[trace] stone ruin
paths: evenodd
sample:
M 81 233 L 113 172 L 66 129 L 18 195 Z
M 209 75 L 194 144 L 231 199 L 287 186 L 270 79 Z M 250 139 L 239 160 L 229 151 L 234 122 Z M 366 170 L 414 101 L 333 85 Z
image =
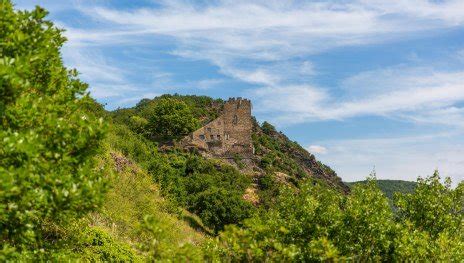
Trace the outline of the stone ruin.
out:
M 181 140 L 181 144 L 188 149 L 195 149 L 206 155 L 223 158 L 234 158 L 237 154 L 241 159 L 253 158 L 254 150 L 251 137 L 253 124 L 251 114 L 252 106 L 250 100 L 239 98 L 230 98 L 224 105 L 222 114 L 217 118 L 213 120 L 204 126 L 193 132 Z

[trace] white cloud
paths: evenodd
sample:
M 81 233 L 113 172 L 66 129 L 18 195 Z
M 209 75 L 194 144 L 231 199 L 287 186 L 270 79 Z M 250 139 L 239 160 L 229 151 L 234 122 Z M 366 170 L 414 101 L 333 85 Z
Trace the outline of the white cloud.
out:
M 258 69 L 253 71 L 249 71 L 232 68 L 228 66 L 224 66 L 222 70 L 220 71 L 235 78 L 246 82 L 257 84 L 269 85 L 272 86 L 279 82 L 279 76 L 272 74 L 266 70 L 262 69 Z
M 306 114 L 315 115 L 320 111 L 319 105 L 323 104 L 328 98 L 328 94 L 323 90 L 313 86 L 307 85 L 301 85 L 281 86 L 257 88 L 249 91 L 248 97 L 249 96 L 256 101 L 256 112 L 285 112 L 301 114 Z
M 464 21 L 463 11 L 464 9 L 464 2 L 460 0 L 431 1 L 427 0 L 400 0 L 394 1 L 372 0 L 365 0 L 360 1 L 370 7 L 386 13 L 386 14 L 390 13 L 400 14 L 422 20 L 437 20 L 451 26 L 461 25 Z
M 316 75 L 316 71 L 313 64 L 309 61 L 306 61 L 301 65 L 300 72 L 303 75 L 311 76 L 312 75 Z
M 310 84 L 310 77 L 315 74 L 313 63 L 308 60 L 301 62 L 292 59 L 322 52 L 341 46 L 360 45 L 400 39 L 413 33 L 464 25 L 464 2 L 455 0 L 434 2 L 424 0 L 406 1 L 355 0 L 353 1 L 304 2 L 282 1 L 218 1 L 213 4 L 198 5 L 188 1 L 162 1 L 159 8 L 145 8 L 128 10 L 117 10 L 102 6 L 80 6 L 80 11 L 98 21 L 111 25 L 111 31 L 106 28 L 95 31 L 71 29 L 69 33 L 71 42 L 99 45 L 140 41 L 151 35 L 171 37 L 176 45 L 173 54 L 187 58 L 207 60 L 218 67 L 222 74 L 260 87 L 249 92 L 263 111 L 273 111 L 281 114 L 276 119 L 287 123 L 326 119 L 342 119 L 366 115 L 385 115 L 419 121 L 425 116 L 439 112 L 446 113 L 445 108 L 455 107 L 455 104 L 464 100 L 462 85 L 464 81 L 464 72 L 442 72 L 425 68 L 394 68 L 365 72 L 347 79 L 342 85 L 346 93 L 336 97 L 323 87 L 316 87 Z M 460 120 L 460 113 L 453 113 L 455 119 Z
M 144 8 L 127 11 L 113 9 L 102 6 L 98 7 L 82 5 L 80 11 L 100 21 L 114 24 L 111 33 L 107 30 L 80 32 L 76 30 L 70 34 L 76 40 L 107 45 L 109 36 L 115 40 L 128 40 L 127 36 L 138 36 L 154 34 L 175 37 L 179 42 L 180 54 L 200 57 L 206 53 L 220 54 L 235 59 L 239 57 L 269 60 L 281 60 L 290 57 L 322 52 L 333 47 L 371 43 L 403 37 L 405 33 L 456 26 L 464 23 L 464 9 L 462 0 L 433 3 L 425 0 L 409 1 L 355 1 L 330 1 L 324 2 L 302 1 L 253 1 L 219 1 L 209 4 L 195 4 L 190 1 L 166 1 L 161 3 L 159 8 Z M 134 41 L 138 38 L 128 38 Z
M 292 86 L 264 87 L 253 90 L 250 94 L 257 102 L 260 112 L 278 114 L 277 119 L 281 125 L 311 121 L 326 120 L 338 120 L 361 116 L 386 116 L 418 122 L 436 123 L 464 127 L 464 113 L 461 107 L 455 106 L 464 101 L 464 71 L 450 72 L 442 72 L 427 68 L 411 68 L 399 67 L 394 68 L 365 72 L 349 78 L 342 83 L 345 93 L 337 96 L 330 94 L 327 89 L 308 85 Z
M 319 145 L 312 145 L 308 147 L 307 146 L 307 150 L 311 153 L 316 154 L 327 154 L 327 148 L 324 147 Z
M 124 68 L 115 61 L 105 57 L 100 49 L 92 49 L 74 46 L 70 47 L 68 46 L 63 49 L 63 56 L 66 63 L 69 68 L 75 68 L 79 71 L 81 79 L 89 83 L 89 92 L 95 99 L 106 101 L 110 103 L 110 108 L 132 105 L 143 98 L 152 98 L 163 93 L 155 92 L 165 88 L 163 85 L 170 85 L 171 81 L 171 74 L 166 72 L 161 71 L 156 68 L 150 68 L 152 75 L 153 83 L 145 87 L 132 83 L 129 79 L 131 72 Z
M 326 114 L 335 118 L 343 118 L 364 115 L 384 115 L 410 117 L 425 115 L 440 114 L 442 119 L 458 114 L 463 112 L 444 110 L 451 107 L 456 104 L 464 101 L 464 71 L 450 72 L 442 72 L 426 68 L 407 68 L 401 67 L 361 73 L 349 79 L 345 84 L 349 83 L 347 92 L 349 99 L 339 104 Z M 457 124 L 464 125 L 462 122 Z
M 71 47 L 65 47 L 62 53 L 68 67 L 72 68 L 76 68 L 81 74 L 82 78 L 87 81 L 96 83 L 105 82 L 120 83 L 124 81 L 124 77 L 127 73 L 126 71 L 118 67 L 117 67 L 99 52 L 96 50 L 87 50 L 83 48 Z

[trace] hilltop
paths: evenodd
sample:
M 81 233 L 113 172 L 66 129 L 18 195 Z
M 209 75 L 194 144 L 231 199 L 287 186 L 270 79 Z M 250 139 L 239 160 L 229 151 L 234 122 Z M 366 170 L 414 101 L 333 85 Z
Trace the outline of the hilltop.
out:
M 163 145 L 168 144 L 174 145 L 174 142 L 184 140 L 182 147 L 186 145 L 191 148 L 200 151 L 201 155 L 225 160 L 244 173 L 252 175 L 254 181 L 258 184 L 263 177 L 269 177 L 273 181 L 290 184 L 297 186 L 300 180 L 311 178 L 319 180 L 343 192 L 348 193 L 349 189 L 329 166 L 323 164 L 296 142 L 292 141 L 282 133 L 277 131 L 274 126 L 267 122 L 260 124 L 251 114 L 251 101 L 241 98 L 225 101 L 204 96 L 164 95 L 153 99 L 143 99 L 135 107 L 113 111 L 111 115 L 116 123 L 127 125 L 134 132 L 145 135 Z M 194 116 L 190 122 L 197 123 L 188 137 L 186 132 L 178 134 L 171 134 L 160 139 L 160 135 L 147 135 L 147 131 L 140 126 L 149 124 L 150 115 L 158 102 L 166 99 L 180 101 L 189 107 Z

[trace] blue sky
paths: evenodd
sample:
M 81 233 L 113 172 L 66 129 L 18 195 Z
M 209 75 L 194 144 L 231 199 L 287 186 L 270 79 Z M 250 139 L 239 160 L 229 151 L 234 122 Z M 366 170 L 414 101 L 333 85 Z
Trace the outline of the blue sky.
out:
M 166 93 L 193 94 L 224 98 L 240 96 L 253 99 L 254 115 L 261 121 L 267 120 L 329 165 L 346 181 L 362 180 L 375 168 L 378 178 L 411 180 L 430 174 L 438 168 L 444 176 L 450 176 L 456 182 L 464 179 L 464 0 L 412 0 L 385 1 L 377 0 L 291 1 L 177 1 L 109 1 L 39 1 L 17 0 L 17 8 L 30 9 L 37 3 L 50 11 L 50 19 L 65 30 L 69 40 L 63 50 L 64 63 L 81 71 L 81 78 L 89 83 L 92 95 L 109 109 L 132 106 L 142 98 L 149 98 Z

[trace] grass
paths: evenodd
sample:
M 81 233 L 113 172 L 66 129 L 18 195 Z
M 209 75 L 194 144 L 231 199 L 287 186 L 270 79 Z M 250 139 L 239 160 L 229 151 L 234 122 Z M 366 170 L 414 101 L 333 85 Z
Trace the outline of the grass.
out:
M 109 177 L 110 189 L 105 198 L 105 202 L 101 211 L 91 214 L 87 220 L 91 227 L 105 233 L 112 239 L 129 245 L 136 253 L 139 258 L 161 259 L 184 255 L 183 250 L 188 246 L 188 253 L 194 255 L 199 254 L 201 245 L 207 238 L 208 229 L 204 227 L 200 220 L 195 216 L 174 206 L 160 195 L 159 187 L 154 183 L 152 179 L 144 170 L 120 153 L 109 150 L 101 156 L 100 162 Z M 124 160 L 122 170 L 119 166 L 120 171 L 115 170 L 116 165 L 115 158 L 120 162 Z

